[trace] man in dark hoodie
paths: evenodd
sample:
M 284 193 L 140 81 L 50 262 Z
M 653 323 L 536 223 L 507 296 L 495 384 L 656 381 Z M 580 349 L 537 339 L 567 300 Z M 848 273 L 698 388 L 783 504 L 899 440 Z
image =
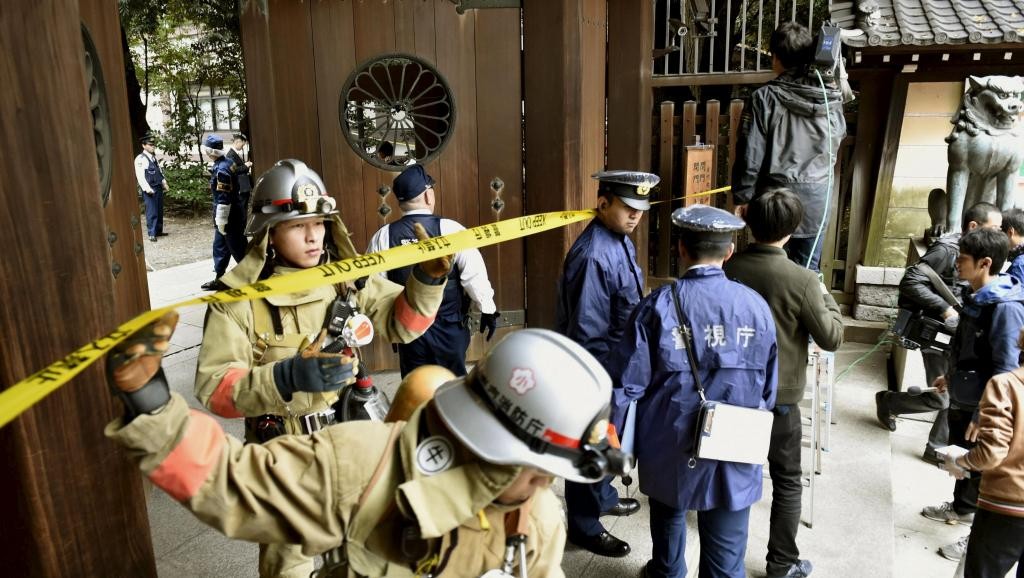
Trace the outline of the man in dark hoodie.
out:
M 1006 211 L 1003 215 L 1002 230 L 1007 235 L 1009 244 L 1009 252 L 1008 261 L 1010 265 L 1006 272 L 1024 283 L 1024 209 L 1014 208 Z
M 807 67 L 814 40 L 807 28 L 795 22 L 788 22 L 779 26 L 770 37 L 773 69 L 780 76 L 753 92 L 744 122 L 739 149 L 732 175 L 733 199 L 741 216 L 756 192 L 779 186 L 790 189 L 799 197 L 804 209 L 804 218 L 785 248 L 790 259 L 807 268 L 818 270 L 827 212 L 830 175 L 840 143 L 846 132 L 842 97 L 833 80 L 822 80 Z
M 994 375 L 1008 372 L 1019 367 L 1020 351 L 1016 338 L 1024 324 L 1024 288 L 1015 277 L 999 273 L 1008 255 L 1007 237 L 1000 231 L 980 227 L 965 234 L 959 242 L 960 251 L 956 261 L 959 277 L 970 285 L 973 293 L 965 297 L 963 310 L 953 343 L 950 359 L 952 367 L 946 374 L 936 379 L 933 385 L 941 391 L 949 391 L 950 405 L 947 414 L 950 444 L 969 449 L 975 446 L 967 429 L 977 417 L 978 406 L 986 384 Z M 930 519 L 952 524 L 959 523 L 969 525 L 973 520 L 979 494 L 980 474 L 973 472 L 969 478 L 959 479 L 955 483 L 952 502 L 922 509 L 922 515 Z M 940 548 L 939 553 L 948 559 L 959 560 L 966 550 L 969 534 L 954 543 Z
M 938 292 L 921 266 L 926 264 L 939 276 L 955 296 L 960 297 L 964 285 L 958 282 L 955 264 L 958 255 L 960 234 L 949 233 L 936 239 L 917 263 L 907 268 L 900 283 L 898 304 L 900 308 L 921 312 L 934 319 L 943 319 L 948 325 L 955 326 L 958 321 L 958 313 Z M 876 415 L 882 427 L 896 432 L 896 415 L 938 411 L 921 459 L 936 465 L 941 461 L 935 450 L 948 445 L 948 429 L 946 413 L 949 403 L 948 394 L 928 391 L 915 395 L 905 391 L 897 392 L 881 391 L 876 394 Z M 1003 218 L 998 208 L 990 203 L 981 202 L 969 207 L 963 219 L 963 234 L 978 228 L 999 229 Z M 945 353 L 930 349 L 921 349 L 927 386 L 949 370 L 949 358 Z

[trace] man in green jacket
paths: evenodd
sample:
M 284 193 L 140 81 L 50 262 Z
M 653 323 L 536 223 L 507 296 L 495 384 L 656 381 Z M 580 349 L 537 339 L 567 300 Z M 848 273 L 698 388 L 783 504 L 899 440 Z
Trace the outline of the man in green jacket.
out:
M 784 187 L 766 191 L 749 203 L 745 218 L 755 240 L 745 251 L 730 260 L 723 266 L 727 276 L 757 291 L 768 303 L 776 323 L 778 346 L 778 394 L 768 460 L 773 492 L 767 560 L 767 577 L 801 577 L 809 575 L 812 569 L 810 561 L 800 559 L 796 541 L 801 509 L 801 424 L 799 406 L 805 387 L 809 336 L 821 349 L 834 352 L 842 344 L 843 328 L 839 307 L 815 273 L 789 260 L 783 247 L 802 221 L 803 209 L 799 197 Z

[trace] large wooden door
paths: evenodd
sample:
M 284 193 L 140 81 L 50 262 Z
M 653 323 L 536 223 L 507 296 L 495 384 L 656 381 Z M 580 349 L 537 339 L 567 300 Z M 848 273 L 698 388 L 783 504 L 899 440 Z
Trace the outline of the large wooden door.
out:
M 248 3 L 242 21 L 254 153 L 259 170 L 265 170 L 276 158 L 299 157 L 321 173 L 330 193 L 336 198 L 357 249 L 364 250 L 372 234 L 381 226 L 401 216 L 390 189 L 395 172 L 379 169 L 360 157 L 349 145 L 342 130 L 338 101 L 351 72 L 376 57 L 398 53 L 416 56 L 436 68 L 450 87 L 456 112 L 453 134 L 437 157 L 424 164 L 437 183 L 439 214 L 469 227 L 523 214 L 521 49 L 519 9 L 469 10 L 460 15 L 450 0 L 400 1 L 388 0 L 297 2 L 281 0 L 268 2 L 264 12 L 255 1 Z M 522 324 L 525 298 L 522 240 L 483 249 L 498 307 L 513 323 Z M 374 370 L 398 366 L 389 346 L 377 343 L 367 355 Z M 484 350 L 476 337 L 469 358 L 477 357 Z

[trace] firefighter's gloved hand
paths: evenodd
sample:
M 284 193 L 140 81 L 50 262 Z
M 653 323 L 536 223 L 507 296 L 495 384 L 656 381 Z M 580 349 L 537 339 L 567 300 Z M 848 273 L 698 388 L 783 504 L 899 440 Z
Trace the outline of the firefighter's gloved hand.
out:
M 300 391 L 314 393 L 320 393 L 336 391 L 347 385 L 355 382 L 358 369 L 358 359 L 341 353 L 326 353 L 321 350 L 327 331 L 322 331 L 319 339 L 293 357 L 279 361 L 273 367 L 274 382 L 284 402 L 291 402 L 293 392 Z
M 161 358 L 170 346 L 170 339 L 178 320 L 177 311 L 169 311 L 155 321 L 145 326 L 116 347 L 107 357 L 106 366 L 108 381 L 115 396 L 121 399 L 125 407 L 125 424 L 141 414 L 151 413 L 161 409 L 170 400 L 169 389 L 161 367 Z
M 417 265 L 419 269 L 433 279 L 438 280 L 446 278 L 451 269 L 451 256 L 449 255 L 422 262 Z M 429 235 L 421 223 L 415 223 L 414 228 L 417 238 L 421 241 L 430 239 Z
M 481 313 L 480 318 L 480 325 L 479 330 L 481 334 L 486 333 L 486 341 L 490 341 L 496 331 L 497 325 L 497 321 L 500 315 L 498 311 L 491 313 Z
M 215 215 L 214 219 L 216 228 L 222 235 L 226 235 L 226 229 L 230 212 L 230 205 L 224 204 L 219 204 L 215 206 Z

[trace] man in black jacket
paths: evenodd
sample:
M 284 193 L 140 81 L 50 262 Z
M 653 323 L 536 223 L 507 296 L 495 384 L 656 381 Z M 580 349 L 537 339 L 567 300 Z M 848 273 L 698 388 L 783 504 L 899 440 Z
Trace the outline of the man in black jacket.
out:
M 785 248 L 790 259 L 807 268 L 818 269 L 827 215 L 830 175 L 840 144 L 846 133 L 842 97 L 833 80 L 821 79 L 807 66 L 813 46 L 813 37 L 806 27 L 794 22 L 779 25 L 770 38 L 773 68 L 780 76 L 754 92 L 743 125 L 739 149 L 732 175 L 733 199 L 741 216 L 755 192 L 777 187 L 786 187 L 798 196 L 804 208 L 804 218 Z
M 945 301 L 918 265 L 927 263 L 959 299 L 962 286 L 958 284 L 955 262 L 959 254 L 959 234 L 949 233 L 935 240 L 917 263 L 907 268 L 899 288 L 899 307 L 922 312 L 933 318 L 946 320 L 947 324 L 956 325 L 958 312 Z M 896 430 L 895 416 L 905 414 L 938 411 L 922 459 L 938 465 L 940 459 L 935 453 L 936 449 L 948 445 L 947 411 L 949 404 L 948 393 L 926 392 L 916 395 L 905 392 L 880 391 L 876 395 L 876 414 L 882 427 L 892 431 Z M 1003 219 L 998 208 L 992 204 L 981 202 L 969 208 L 964 218 L 963 233 L 979 228 L 999 229 Z M 938 377 L 946 374 L 949 368 L 948 355 L 932 350 L 922 350 L 926 376 L 926 388 Z

